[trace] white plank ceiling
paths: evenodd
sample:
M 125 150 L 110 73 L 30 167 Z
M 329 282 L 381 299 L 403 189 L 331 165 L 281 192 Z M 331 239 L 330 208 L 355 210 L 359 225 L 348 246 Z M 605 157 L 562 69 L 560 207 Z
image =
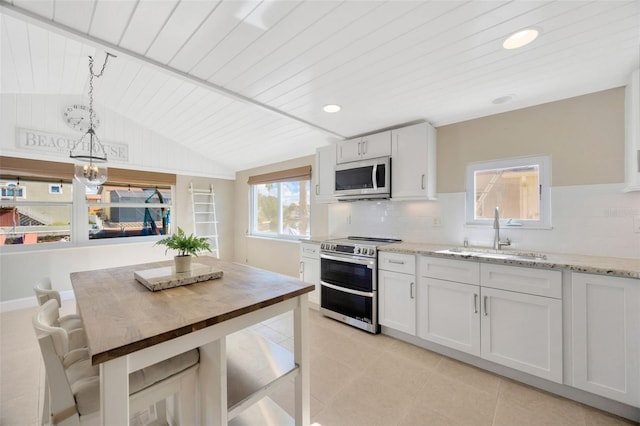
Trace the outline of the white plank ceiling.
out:
M 236 171 L 313 153 L 315 148 L 341 137 L 350 137 L 417 120 L 426 120 L 437 126 L 625 85 L 632 70 L 640 66 L 640 1 L 332 1 L 240 0 L 224 1 L 182 0 L 0 0 L 1 93 L 50 94 L 73 97 L 87 93 L 88 55 L 95 55 L 97 67 L 101 66 L 106 50 L 119 56 L 109 62 L 104 76 L 96 81 L 96 102 Z M 528 47 L 505 51 L 500 44 L 511 33 L 531 25 L 541 30 L 541 36 Z M 335 115 L 322 112 L 322 106 L 329 103 L 341 104 L 343 110 Z M 492 100 L 510 94 L 514 100 L 496 105 Z

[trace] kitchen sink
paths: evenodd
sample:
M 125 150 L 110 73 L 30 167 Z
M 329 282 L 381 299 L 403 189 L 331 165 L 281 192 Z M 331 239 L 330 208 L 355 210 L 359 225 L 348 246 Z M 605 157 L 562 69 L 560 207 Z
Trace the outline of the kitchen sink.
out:
M 530 252 L 507 251 L 484 248 L 454 247 L 454 248 L 438 251 L 435 253 L 452 254 L 467 257 L 473 257 L 512 260 L 546 260 L 546 255 L 540 253 Z

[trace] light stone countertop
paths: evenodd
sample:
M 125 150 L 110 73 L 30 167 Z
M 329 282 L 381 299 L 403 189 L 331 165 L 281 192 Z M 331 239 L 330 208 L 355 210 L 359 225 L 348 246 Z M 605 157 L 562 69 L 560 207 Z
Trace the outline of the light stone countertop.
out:
M 450 249 L 455 246 L 449 245 L 422 243 L 401 242 L 381 246 L 378 251 L 412 254 L 416 254 L 453 259 L 468 260 L 487 263 L 561 270 L 565 269 L 570 271 L 628 278 L 640 279 L 640 259 L 593 256 L 555 253 L 541 253 L 546 255 L 546 259 L 501 259 L 476 256 L 460 253 L 438 253 L 438 251 Z M 505 254 L 510 250 L 503 250 Z

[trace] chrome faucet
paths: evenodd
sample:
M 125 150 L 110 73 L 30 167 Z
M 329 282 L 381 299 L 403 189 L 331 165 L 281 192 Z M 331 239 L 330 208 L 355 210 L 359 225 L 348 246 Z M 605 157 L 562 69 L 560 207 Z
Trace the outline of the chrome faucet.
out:
M 494 216 L 493 227 L 495 231 L 494 236 L 493 248 L 496 250 L 500 250 L 504 246 L 509 246 L 512 244 L 508 238 L 501 242 L 499 232 L 500 231 L 499 216 L 499 207 L 495 206 Z

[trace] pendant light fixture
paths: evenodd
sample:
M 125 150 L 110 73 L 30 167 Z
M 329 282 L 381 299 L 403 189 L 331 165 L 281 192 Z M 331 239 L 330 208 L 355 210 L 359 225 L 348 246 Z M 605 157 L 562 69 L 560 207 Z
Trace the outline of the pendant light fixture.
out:
M 94 58 L 89 55 L 89 128 L 78 141 L 75 142 L 70 152 L 70 158 L 74 159 L 75 164 L 74 177 L 80 182 L 89 188 L 95 188 L 105 182 L 108 176 L 108 171 L 105 164 L 107 160 L 106 150 L 95 133 L 94 127 L 93 96 L 93 78 L 102 76 L 108 60 L 110 56 L 116 57 L 107 52 L 103 66 L 99 74 L 94 74 L 93 69 Z

